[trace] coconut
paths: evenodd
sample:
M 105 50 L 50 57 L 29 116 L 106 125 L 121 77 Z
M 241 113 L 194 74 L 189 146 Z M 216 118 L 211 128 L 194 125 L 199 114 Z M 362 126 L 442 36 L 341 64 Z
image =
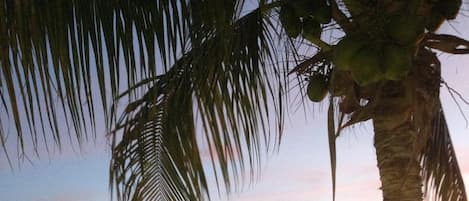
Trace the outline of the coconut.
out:
M 424 32 L 424 26 L 425 24 L 421 18 L 417 16 L 410 16 L 398 15 L 396 16 L 392 16 L 389 21 L 386 25 L 386 30 L 389 36 L 396 42 L 403 45 L 414 44 L 423 36 Z
M 295 38 L 300 34 L 302 25 L 300 17 L 296 14 L 294 9 L 288 5 L 285 5 L 281 7 L 279 17 L 282 24 L 285 30 L 286 34 L 290 37 Z
M 406 48 L 391 44 L 384 47 L 383 68 L 385 72 L 384 77 L 389 80 L 401 80 L 406 77 L 412 65 L 413 49 L 408 47 Z
M 303 19 L 303 30 L 302 35 L 303 37 L 311 42 L 317 41 L 317 39 L 320 39 L 322 30 L 321 27 L 320 23 L 318 22 L 314 19 L 310 17 Z
M 319 74 L 315 74 L 310 77 L 309 82 L 307 88 L 307 94 L 309 99 L 314 102 L 319 102 L 323 100 L 327 94 L 328 90 L 327 89 L 327 85 L 326 76 Z
M 366 38 L 362 36 L 358 36 L 352 35 L 354 36 L 347 36 L 338 43 L 334 48 L 333 62 L 339 71 L 340 70 L 349 70 L 352 63 L 351 61 L 355 54 L 362 48 L 366 45 Z
M 363 48 L 359 50 L 352 60 L 352 65 L 350 69 L 352 77 L 360 86 L 364 86 L 381 80 L 383 79 L 383 73 L 381 69 L 381 54 L 378 47 L 376 48 L 370 45 L 368 45 Z

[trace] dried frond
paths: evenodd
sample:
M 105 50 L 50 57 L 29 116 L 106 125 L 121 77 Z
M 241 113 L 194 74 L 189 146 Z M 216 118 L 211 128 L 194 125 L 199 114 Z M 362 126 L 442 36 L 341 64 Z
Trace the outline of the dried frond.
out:
M 449 134 L 449 130 L 447 126 L 445 117 L 443 112 L 440 107 L 439 112 L 432 121 L 433 129 L 425 147 L 420 155 L 420 159 L 423 167 L 422 174 L 424 182 L 425 191 L 427 195 L 432 197 L 432 200 L 441 201 L 466 201 L 467 199 L 463 178 L 460 171 L 455 151 Z

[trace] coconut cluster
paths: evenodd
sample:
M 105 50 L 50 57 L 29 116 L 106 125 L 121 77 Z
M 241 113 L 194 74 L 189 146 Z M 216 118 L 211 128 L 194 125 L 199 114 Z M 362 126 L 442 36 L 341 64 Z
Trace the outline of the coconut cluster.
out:
M 376 82 L 384 80 L 400 80 L 405 78 L 411 67 L 416 48 L 415 43 L 406 43 L 402 44 L 391 41 L 385 41 L 379 42 L 371 40 L 367 35 L 354 35 L 352 34 L 345 37 L 334 47 L 333 59 L 332 60 L 338 71 L 349 71 L 354 79 L 360 86 L 364 86 Z M 399 38 L 398 40 L 408 41 L 409 39 L 408 31 L 406 34 L 396 33 Z M 419 34 L 413 34 L 414 40 L 415 42 L 423 33 L 423 28 Z
M 355 82 L 361 86 L 363 86 L 385 80 L 392 80 L 396 81 L 404 79 L 410 70 L 414 57 L 417 53 L 418 47 L 423 38 L 425 31 L 432 32 L 439 28 L 443 21 L 455 18 L 461 6 L 461 0 L 426 0 L 422 1 L 386 0 L 381 1 L 379 6 L 378 1 L 364 0 L 356 0 L 352 5 L 352 1 L 343 1 L 352 15 L 352 22 L 356 23 L 358 31 L 353 33 L 346 33 L 346 36 L 334 47 L 332 60 L 337 70 L 350 72 Z M 373 14 L 365 14 L 368 12 Z M 354 15 L 359 16 L 354 18 Z
M 315 41 L 320 38 L 322 30 L 321 24 L 326 24 L 331 22 L 331 7 L 327 4 L 327 0 L 288 0 L 282 3 L 280 10 L 279 17 L 283 27 L 286 33 L 289 37 L 296 38 L 301 34 L 304 38 L 310 41 Z
M 414 61 L 419 49 L 420 43 L 424 37 L 425 32 L 435 32 L 444 21 L 454 19 L 460 9 L 463 0 L 372 0 L 342 0 L 348 11 L 349 20 L 354 28 L 346 31 L 345 35 L 337 44 L 332 47 L 332 51 L 328 52 L 328 58 L 334 68 L 321 71 L 328 73 L 323 74 L 314 72 L 309 77 L 307 92 L 309 99 L 315 102 L 322 101 L 329 92 L 333 96 L 349 96 L 351 92 L 346 91 L 356 85 L 360 90 L 374 86 L 382 81 L 399 81 L 405 79 L 413 66 Z M 312 42 L 320 40 L 321 34 L 321 24 L 331 23 L 331 7 L 327 0 L 286 0 L 282 5 L 279 16 L 286 33 L 289 37 L 296 38 L 301 34 L 304 38 Z
M 412 14 L 422 16 L 426 19 L 424 23 L 427 30 L 432 32 L 438 29 L 445 20 L 451 20 L 455 19 L 462 5 L 462 0 L 342 0 L 353 20 L 358 21 L 367 21 L 377 17 L 372 14 L 373 13 L 388 15 L 394 15 L 397 13 L 406 13 L 410 18 Z

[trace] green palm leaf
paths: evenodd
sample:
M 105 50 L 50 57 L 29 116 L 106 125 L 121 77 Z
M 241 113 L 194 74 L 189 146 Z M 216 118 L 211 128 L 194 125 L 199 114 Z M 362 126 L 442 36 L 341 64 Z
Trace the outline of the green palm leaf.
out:
M 203 135 L 203 143 L 207 144 L 212 161 L 211 167 L 216 171 L 217 183 L 222 184 L 229 191 L 245 178 L 244 174 L 245 170 L 250 170 L 250 176 L 254 175 L 261 162 L 260 158 L 264 152 L 262 148 L 277 144 L 276 136 L 268 134 L 268 123 L 273 120 L 280 127 L 282 119 L 280 107 L 272 114 L 268 105 L 272 103 L 281 106 L 281 96 L 270 82 L 281 83 L 280 74 L 264 69 L 275 60 L 271 30 L 266 21 L 267 13 L 262 13 L 259 8 L 234 21 L 232 26 L 219 28 L 206 26 L 207 32 L 202 39 L 194 38 L 191 50 L 181 57 L 168 72 L 157 77 L 144 97 L 128 105 L 123 120 L 118 128 L 122 128 L 122 139 L 114 145 L 111 177 L 122 200 L 159 200 L 160 192 L 167 192 L 165 199 L 174 200 L 201 200 L 208 195 L 204 167 L 201 162 L 197 136 Z M 203 132 L 199 134 L 194 127 L 199 117 Z M 158 138 L 160 143 L 151 143 L 153 138 Z M 147 124 L 160 126 L 145 128 Z M 117 140 L 120 133 L 116 132 L 114 136 Z M 149 148 L 159 152 L 148 152 Z M 174 185 L 162 186 L 161 183 Z M 179 193 L 185 196 L 178 197 Z
M 255 166 L 259 165 L 263 146 L 268 147 L 277 143 L 278 135 L 271 134 L 268 124 L 274 121 L 279 125 L 278 130 L 282 130 L 283 110 L 283 72 L 287 71 L 285 66 L 278 66 L 283 55 L 277 55 L 275 29 L 269 19 L 272 6 L 262 5 L 245 15 L 247 7 L 245 1 L 143 1 L 104 1 L 84 0 L 62 1 L 5 0 L 0 6 L 1 32 L 5 37 L 0 38 L 0 62 L 2 69 L 0 73 L 0 106 L 9 119 L 0 122 L 0 142 L 6 151 L 6 138 L 8 134 L 3 128 L 12 123 L 16 126 L 15 131 L 22 155 L 29 142 L 33 143 L 34 150 L 39 150 L 41 137 L 46 147 L 53 143 L 61 146 L 64 131 L 79 143 L 91 137 L 88 133 L 96 127 L 96 116 L 103 110 L 108 130 L 115 126 L 111 178 L 121 200 L 155 199 L 188 200 L 203 199 L 202 195 L 207 193 L 205 177 L 198 150 L 195 125 L 202 124 L 203 136 L 214 154 L 213 168 L 217 169 L 218 178 L 230 189 L 232 183 L 245 177 L 240 173 L 247 169 L 256 172 Z M 118 101 L 111 105 L 110 101 L 118 98 L 122 86 L 131 87 L 124 96 L 134 104 L 123 114 L 121 121 L 116 119 Z M 276 110 L 270 110 L 269 104 L 274 104 Z
M 120 125 L 124 134 L 121 139 L 113 138 L 113 159 L 111 163 L 111 180 L 114 184 L 117 192 L 118 200 L 203 200 L 201 193 L 207 193 L 207 186 L 198 147 L 196 143 L 195 128 L 192 109 L 192 98 L 188 74 L 181 70 L 177 69 L 161 77 L 150 91 L 141 101 L 137 108 L 129 109 Z
M 6 143 L 11 143 L 9 125 L 12 125 L 21 158 L 30 147 L 38 154 L 41 146 L 62 146 L 65 131 L 71 140 L 80 143 L 95 136 L 90 134 L 97 126 L 96 116 L 103 111 L 107 129 L 112 131 L 112 156 L 110 181 L 120 200 L 202 200 L 210 198 L 205 173 L 206 168 L 213 168 L 219 187 L 224 186 L 229 191 L 245 178 L 247 169 L 251 178 L 257 171 L 265 151 L 279 144 L 286 99 L 284 95 L 289 51 L 296 53 L 301 47 L 294 47 L 293 40 L 279 46 L 278 42 L 284 39 L 278 30 L 278 19 L 271 13 L 272 9 L 282 5 L 282 1 L 274 2 L 261 1 L 257 6 L 244 1 L 218 0 L 195 0 L 187 1 L 165 0 L 104 1 L 88 0 L 53 1 L 37 0 L 4 0 L 0 5 L 0 82 L 0 144 L 8 155 Z M 416 107 L 413 118 L 420 130 L 425 147 L 420 155 L 426 189 L 440 200 L 463 201 L 467 199 L 462 179 L 441 108 L 435 113 L 433 105 L 436 94 L 432 100 Z M 330 1 L 333 17 L 347 33 L 356 28 L 355 14 L 363 12 L 347 1 L 337 5 L 337 1 Z M 334 109 L 332 103 L 329 112 L 329 133 L 331 149 L 331 164 L 335 181 Z M 200 143 L 207 144 L 212 162 L 209 166 L 202 162 Z M 116 115 L 122 109 L 117 106 L 122 99 L 129 102 L 120 119 Z M 431 124 L 435 130 L 428 130 L 426 117 L 436 115 Z M 448 44 L 444 41 L 439 45 L 424 43 L 427 47 L 438 48 Z M 438 92 L 439 83 L 435 84 L 427 94 Z M 331 48 L 325 42 L 317 40 L 321 48 Z M 270 127 L 272 123 L 278 126 L 273 133 Z M 350 12 L 348 16 L 343 13 L 346 6 Z M 123 88 L 130 88 L 122 93 Z
M 189 17 L 181 17 L 176 14 L 188 15 L 189 8 L 174 1 L 106 1 L 84 0 L 60 1 L 25 0 L 14 1 L 4 0 L 0 6 L 0 31 L 2 35 L 0 42 L 0 81 L 1 111 L 7 111 L 8 120 L 2 121 L 2 129 L 11 124 L 16 126 L 13 130 L 21 147 L 20 152 L 24 151 L 24 144 L 31 142 L 36 150 L 42 139 L 46 147 L 52 143 L 60 145 L 63 137 L 60 133 L 69 133 L 69 138 L 75 138 L 79 143 L 92 136 L 88 134 L 95 128 L 97 112 L 103 110 L 108 129 L 116 119 L 109 112 L 109 102 L 117 97 L 122 86 L 133 86 L 135 83 L 161 73 L 170 62 L 176 60 L 177 47 L 187 47 L 187 30 Z M 7 131 L 1 129 L 0 134 L 3 138 L 7 135 Z M 138 95 L 134 91 L 128 96 L 134 98 Z M 30 140 L 26 135 L 31 134 Z

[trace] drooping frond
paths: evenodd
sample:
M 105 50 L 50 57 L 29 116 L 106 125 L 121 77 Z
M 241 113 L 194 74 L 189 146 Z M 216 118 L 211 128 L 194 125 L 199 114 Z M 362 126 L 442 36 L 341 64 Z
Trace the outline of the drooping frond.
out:
M 167 72 L 149 81 L 151 87 L 142 98 L 129 104 L 114 134 L 116 142 L 113 146 L 113 157 L 111 171 L 111 178 L 120 200 L 202 200 L 208 197 L 204 168 L 213 168 L 218 184 L 224 186 L 229 191 L 245 178 L 244 172 L 249 170 L 251 179 L 260 165 L 260 159 L 265 149 L 278 143 L 278 136 L 275 131 L 271 131 L 269 125 L 273 121 L 280 126 L 277 131 L 281 131 L 282 117 L 283 82 L 277 61 L 281 55 L 276 55 L 275 43 L 268 10 L 257 8 L 240 17 L 234 11 L 232 16 L 226 17 L 228 24 L 206 24 L 205 20 L 200 21 L 202 29 L 198 29 L 193 32 L 205 32 L 201 35 L 192 34 L 190 48 Z M 212 163 L 207 165 L 201 163 L 201 151 L 198 143 L 206 144 Z M 193 128 L 198 124 L 202 125 L 200 129 Z
M 410 83 L 415 91 L 413 106 L 413 120 L 415 125 L 419 132 L 419 139 L 416 145 L 416 149 L 422 166 L 421 172 L 425 191 L 425 196 L 437 201 L 466 201 L 467 199 L 464 184 L 458 164 L 439 97 L 441 84 L 441 64 L 436 54 L 427 48 L 421 48 L 419 52 L 415 67 L 411 73 Z
M 458 163 L 454 148 L 449 133 L 449 131 L 444 114 L 441 108 L 432 120 L 433 130 L 428 138 L 426 146 L 420 156 L 422 163 L 423 170 L 424 188 L 425 186 L 427 196 L 433 196 L 432 200 L 441 201 L 466 201 L 467 199 L 464 183 Z
M 332 200 L 335 201 L 336 180 L 336 136 L 337 138 L 336 133 L 334 117 L 334 99 L 331 97 L 330 99 L 328 113 L 328 121 L 327 125 L 328 129 L 328 134 L 329 150 L 331 166 L 332 187 Z
M 137 82 L 154 76 L 167 70 L 164 65 L 170 65 L 187 45 L 187 29 L 190 18 L 188 5 L 175 1 L 157 0 L 153 1 L 137 0 L 133 1 L 57 0 L 52 1 L 34 0 L 3 0 L 0 4 L 0 78 L 0 93 L 2 117 L 0 135 L 4 139 L 8 137 L 11 144 L 16 139 L 22 153 L 25 144 L 31 142 L 35 150 L 43 141 L 46 146 L 53 143 L 60 145 L 64 136 L 60 133 L 66 133 L 80 142 L 90 137 L 88 130 L 95 127 L 97 114 L 104 114 L 109 128 L 114 117 L 109 112 L 109 102 L 119 94 L 120 89 L 132 86 Z M 128 96 L 136 97 L 135 90 Z M 27 137 L 28 132 L 32 137 Z M 11 129 L 8 125 L 14 125 Z
M 192 98 L 188 69 L 176 68 L 157 79 L 154 87 L 140 100 L 134 102 L 132 106 L 127 108 L 127 113 L 123 122 L 122 127 L 124 134 L 121 139 L 113 138 L 113 158 L 110 169 L 111 182 L 115 182 L 115 188 L 117 192 L 118 200 L 203 200 L 201 193 L 208 191 L 198 147 L 196 143 L 195 128 L 193 117 Z
M 10 133 L 16 136 L 21 153 L 31 140 L 35 151 L 42 141 L 47 146 L 52 142 L 60 146 L 64 132 L 79 142 L 88 138 L 88 129 L 96 127 L 96 117 L 103 113 L 108 129 L 115 127 L 111 176 L 121 200 L 191 200 L 202 199 L 207 192 L 199 148 L 195 137 L 198 130 L 208 145 L 219 180 L 230 187 L 233 182 L 243 178 L 242 172 L 246 169 L 254 173 L 263 152 L 262 147 L 276 144 L 278 138 L 267 124 L 275 121 L 278 131 L 282 130 L 283 100 L 283 73 L 287 69 L 280 63 L 284 55 L 278 54 L 275 22 L 270 21 L 270 12 L 277 4 L 261 1 L 258 6 L 254 2 L 209 0 L 184 1 L 166 0 L 101 1 L 91 0 L 52 1 L 32 0 L 3 0 L 0 4 L 0 107 L 3 112 L 0 124 L 0 143 L 4 146 L 12 141 Z M 124 112 L 121 121 L 117 121 L 118 103 L 108 104 L 119 97 L 132 102 Z M 118 94 L 127 88 L 124 98 Z M 25 136 L 30 133 L 31 139 Z

